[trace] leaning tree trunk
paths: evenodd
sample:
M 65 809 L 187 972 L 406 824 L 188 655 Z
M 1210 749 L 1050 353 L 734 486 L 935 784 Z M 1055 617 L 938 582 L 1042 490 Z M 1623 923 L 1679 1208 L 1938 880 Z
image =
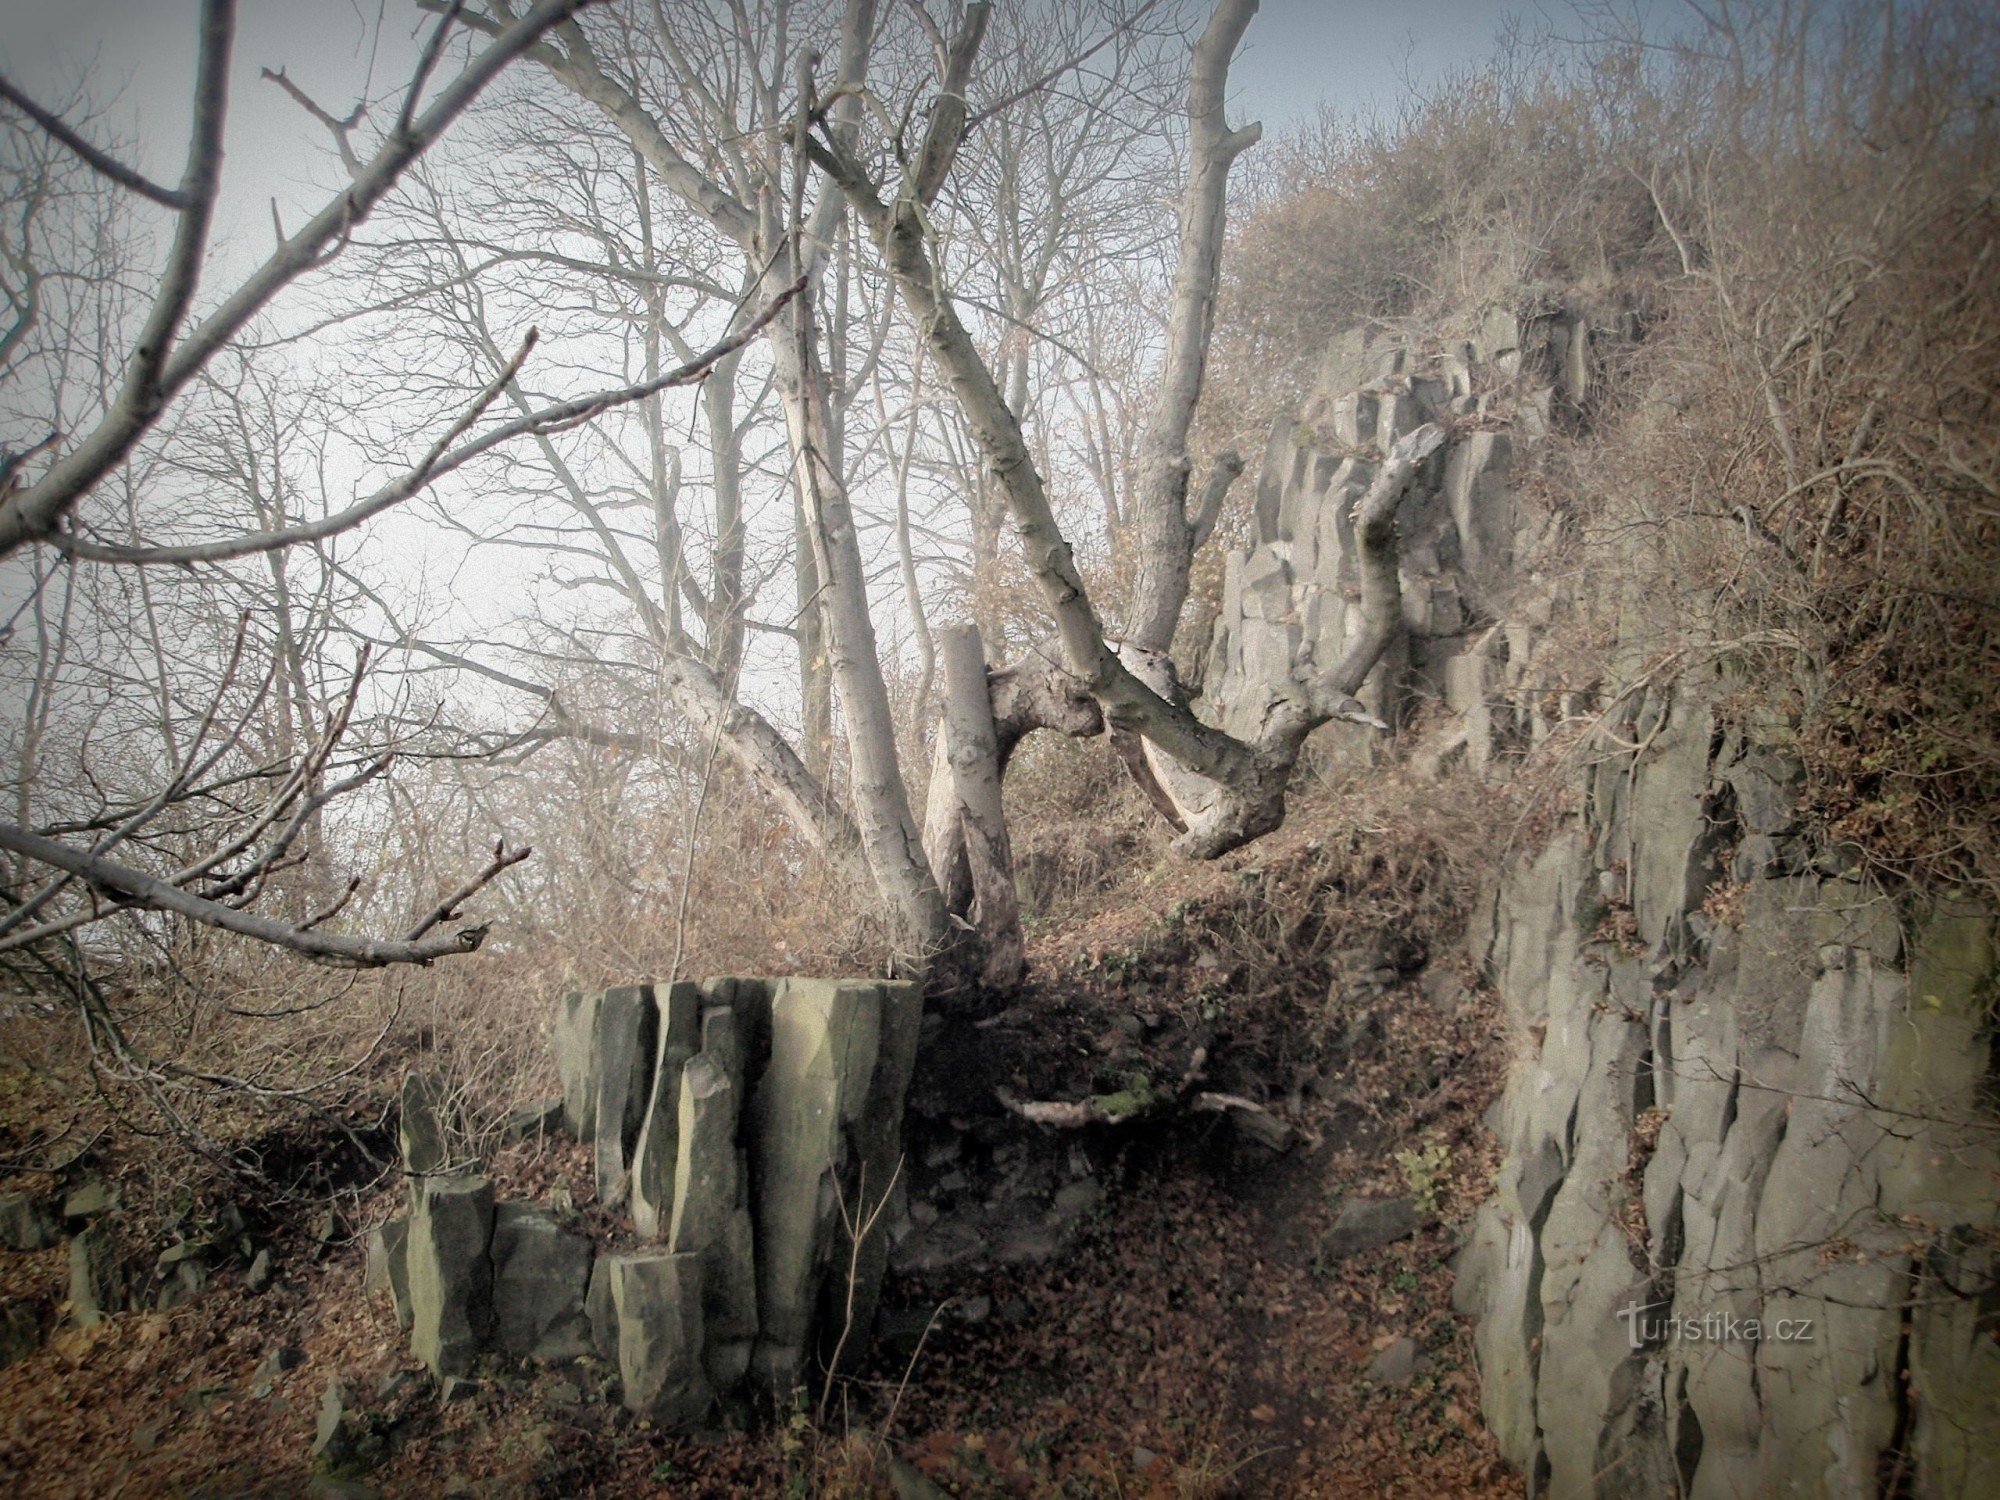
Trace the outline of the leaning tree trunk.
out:
M 939 637 L 944 694 L 939 760 L 931 791 L 930 848 L 941 887 L 961 876 L 970 890 L 973 925 L 983 953 L 982 979 L 989 987 L 1001 989 L 1017 986 L 1025 971 L 1024 943 L 1010 845 L 1001 791 L 1001 757 L 983 645 L 977 625 L 967 624 L 947 628 Z
M 811 312 L 807 296 L 794 302 L 791 316 L 774 322 L 770 341 L 795 461 L 798 489 L 820 585 L 820 609 L 834 683 L 840 694 L 850 756 L 850 796 L 855 820 L 874 880 L 888 914 L 899 973 L 920 974 L 950 935 L 944 904 L 925 858 L 899 764 L 893 717 L 868 604 L 865 573 L 843 476 L 830 467 L 829 393 L 810 340 Z

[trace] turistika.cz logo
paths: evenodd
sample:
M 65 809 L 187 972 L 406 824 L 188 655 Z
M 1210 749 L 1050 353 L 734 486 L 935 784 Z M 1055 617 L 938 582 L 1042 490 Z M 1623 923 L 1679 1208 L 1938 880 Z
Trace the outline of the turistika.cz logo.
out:
M 1767 1321 L 1760 1318 L 1719 1311 L 1694 1314 L 1673 1313 L 1666 1304 L 1633 1305 L 1619 1310 L 1615 1315 L 1626 1322 L 1630 1348 L 1636 1351 L 1670 1342 L 1705 1343 L 1756 1342 L 1770 1341 L 1781 1343 L 1811 1342 L 1814 1337 L 1814 1318 L 1780 1318 Z

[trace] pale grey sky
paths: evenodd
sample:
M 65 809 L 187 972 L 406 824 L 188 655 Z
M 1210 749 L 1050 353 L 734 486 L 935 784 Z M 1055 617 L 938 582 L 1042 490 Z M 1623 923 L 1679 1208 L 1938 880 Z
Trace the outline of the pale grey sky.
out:
M 1260 118 L 1271 131 L 1308 119 L 1323 101 L 1342 113 L 1363 114 L 1393 106 L 1407 79 L 1423 80 L 1478 62 L 1492 53 L 1497 35 L 1512 20 L 1533 28 L 1544 24 L 1550 5 L 1567 14 L 1566 0 L 1264 0 L 1246 35 L 1243 52 L 1231 72 L 1232 94 L 1243 117 Z
M 415 52 L 411 37 L 420 19 L 409 0 L 244 0 L 240 11 L 220 225 L 253 254 L 268 248 L 270 199 L 292 212 L 324 200 L 320 191 L 333 183 L 325 133 L 259 74 L 262 67 L 280 67 L 330 109 L 341 111 L 372 81 L 377 91 L 407 76 Z M 1567 11 L 1566 0 L 1264 0 L 1231 78 L 1237 117 L 1261 119 L 1271 132 L 1309 118 L 1323 100 L 1341 111 L 1363 113 L 1393 104 L 1405 79 L 1427 77 L 1475 62 L 1491 52 L 1497 32 L 1512 18 L 1540 25 L 1550 4 Z M 44 103 L 60 103 L 86 67 L 94 67 L 96 96 L 119 95 L 102 122 L 100 138 L 138 136 L 130 155 L 150 174 L 172 181 L 185 146 L 198 0 L 8 0 L 0 6 L 0 69 Z

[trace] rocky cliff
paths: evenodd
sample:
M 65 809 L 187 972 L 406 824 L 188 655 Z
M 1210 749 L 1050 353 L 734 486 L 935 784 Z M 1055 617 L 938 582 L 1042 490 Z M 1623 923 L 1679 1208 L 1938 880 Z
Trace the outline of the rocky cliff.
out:
M 2000 1163 L 1988 1089 L 1993 933 L 1986 915 L 1960 902 L 1899 903 L 1794 833 L 1790 762 L 1751 733 L 1719 726 L 1698 680 L 1672 689 L 1634 695 L 1609 731 L 1636 749 L 1610 749 L 1586 774 L 1585 808 L 1527 866 L 1508 872 L 1468 942 L 1502 999 L 1513 1067 L 1493 1121 L 1505 1154 L 1494 1197 L 1481 1209 L 1459 1268 L 1459 1310 L 1474 1317 L 1487 1422 L 1540 1494 L 2000 1494 L 2000 1351 L 1994 1337 L 1996 1192 Z
M 1368 709 L 1393 724 L 1429 697 L 1447 722 L 1413 749 L 1432 768 L 1464 754 L 1483 775 L 1504 776 L 1560 722 L 1591 724 L 1550 773 L 1554 826 L 1497 856 L 1491 891 L 1467 938 L 1471 959 L 1502 998 L 1509 1081 L 1489 1120 L 1504 1154 L 1493 1194 L 1470 1227 L 1458 1270 L 1458 1309 L 1473 1320 L 1487 1422 L 1536 1495 L 2000 1495 L 2000 1135 L 1990 1070 L 1995 963 L 1991 915 L 1958 898 L 1882 889 L 1848 851 L 1823 849 L 1801 824 L 1788 725 L 1732 700 L 1727 651 L 1675 653 L 1636 601 L 1596 682 L 1564 691 L 1538 664 L 1575 584 L 1549 562 L 1546 513 L 1516 500 L 1517 461 L 1552 429 L 1585 425 L 1594 387 L 1636 329 L 1625 316 L 1536 293 L 1482 315 L 1466 336 L 1420 354 L 1395 343 L 1338 340 L 1308 411 L 1272 434 L 1250 536 L 1232 556 L 1203 678 L 1205 713 L 1248 735 L 1286 677 L 1334 660 L 1353 621 L 1352 545 L 1342 526 L 1378 452 L 1420 420 L 1450 419 L 1455 434 L 1400 515 L 1407 647 L 1370 682 Z M 1371 731 L 1330 725 L 1335 753 L 1366 754 Z

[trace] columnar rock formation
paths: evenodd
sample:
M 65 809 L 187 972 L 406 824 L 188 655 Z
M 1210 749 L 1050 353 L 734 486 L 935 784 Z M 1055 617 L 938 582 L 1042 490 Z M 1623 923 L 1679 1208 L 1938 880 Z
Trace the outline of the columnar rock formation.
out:
M 1301 419 L 1277 422 L 1267 446 L 1249 537 L 1225 561 L 1223 596 L 1201 677 L 1201 714 L 1238 737 L 1256 737 L 1276 700 L 1294 691 L 1289 685 L 1333 668 L 1361 621 L 1352 509 L 1396 439 L 1430 421 L 1445 422 L 1453 437 L 1419 474 L 1397 514 L 1405 633 L 1361 694 L 1369 715 L 1391 725 L 1405 717 L 1414 693 L 1429 691 L 1461 715 L 1463 744 L 1481 766 L 1529 723 L 1513 724 L 1503 705 L 1527 670 L 1538 618 L 1515 554 L 1535 550 L 1509 483 L 1518 450 L 1582 411 L 1591 389 L 1594 356 L 1630 337 L 1621 317 L 1599 318 L 1543 296 L 1526 302 L 1526 310 L 1492 309 L 1471 337 L 1447 342 L 1441 355 L 1422 360 L 1400 342 L 1366 343 L 1358 331 L 1336 340 Z M 1352 752 L 1367 744 L 1368 729 L 1329 727 L 1323 739 Z
M 1459 1310 L 1474 1317 L 1485 1413 L 1505 1455 L 1545 1495 L 2000 1495 L 2000 1355 L 1990 1317 L 2000 1278 L 2000 1146 L 1989 1077 L 1996 968 L 1992 914 L 1962 901 L 1891 897 L 1852 861 L 1804 836 L 1786 725 L 1717 712 L 1729 689 L 1727 655 L 1685 663 L 1673 683 L 1640 674 L 1664 643 L 1647 628 L 1648 601 L 1628 598 L 1605 679 L 1589 702 L 1544 690 L 1537 657 L 1565 598 L 1536 571 L 1548 538 L 1510 485 L 1523 454 L 1554 425 L 1585 418 L 1600 358 L 1636 334 L 1626 318 L 1530 292 L 1426 358 L 1352 334 L 1336 343 L 1304 419 L 1273 432 L 1249 541 L 1231 558 L 1203 684 L 1203 713 L 1236 733 L 1254 733 L 1279 684 L 1334 661 L 1352 625 L 1350 508 L 1380 451 L 1416 422 L 1448 416 L 1459 424 L 1441 467 L 1414 488 L 1399 517 L 1407 646 L 1369 685 L 1367 709 L 1395 723 L 1412 695 L 1429 694 L 1453 710 L 1444 730 L 1416 752 L 1435 766 L 1454 754 L 1498 777 L 1560 717 L 1605 714 L 1580 785 L 1582 806 L 1529 865 L 1505 873 L 1468 938 L 1471 956 L 1501 995 L 1514 1062 L 1492 1122 L 1505 1153 L 1495 1196 L 1481 1209 L 1459 1266 Z M 1332 750 L 1365 756 L 1371 730 L 1329 726 Z
M 1796 762 L 1743 732 L 1719 730 L 1696 681 L 1636 698 L 1615 732 L 1648 751 L 1608 755 L 1591 772 L 1586 817 L 1505 882 L 1470 945 L 1500 991 L 1517 1056 L 1495 1120 L 1506 1160 L 1460 1266 L 1460 1309 L 1475 1316 L 1486 1414 L 1505 1454 L 1557 1494 L 1874 1494 L 1883 1473 L 1902 1476 L 1883 1492 L 1945 1497 L 2000 1494 L 2000 1360 L 1989 1318 L 2000 1261 L 2000 1148 L 1986 1096 L 1994 957 L 1989 916 L 1964 903 L 1905 908 L 1834 859 L 1813 856 L 1792 825 Z M 1743 904 L 1722 923 L 1702 911 L 1707 895 L 1725 889 Z
M 700 984 L 635 985 L 564 997 L 553 1029 L 566 1128 L 593 1147 L 598 1198 L 608 1206 L 629 1205 L 637 1243 L 603 1256 L 540 1208 L 494 1201 L 484 1178 L 413 1173 L 413 1213 L 382 1227 L 370 1245 L 370 1282 L 391 1289 L 417 1352 L 439 1375 L 468 1373 L 480 1351 L 560 1361 L 593 1352 L 617 1366 L 627 1405 L 667 1427 L 689 1426 L 748 1381 L 782 1398 L 835 1346 L 857 1355 L 871 1329 L 887 1246 L 878 1210 L 899 1173 L 901 1121 L 921 1017 L 921 992 L 915 984 L 791 979 L 717 979 Z M 434 1095 L 417 1085 L 405 1089 L 404 1139 L 424 1148 L 442 1136 L 424 1116 Z

